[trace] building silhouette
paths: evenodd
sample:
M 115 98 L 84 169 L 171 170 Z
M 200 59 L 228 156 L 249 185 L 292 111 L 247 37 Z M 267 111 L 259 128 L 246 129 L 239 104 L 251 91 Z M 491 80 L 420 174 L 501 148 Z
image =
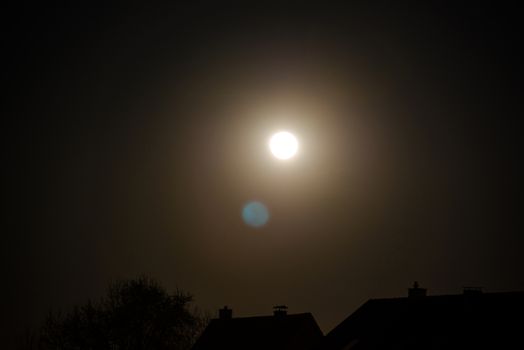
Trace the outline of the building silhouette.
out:
M 226 307 L 219 311 L 219 318 L 212 320 L 192 350 L 227 349 L 262 349 L 341 350 L 410 349 L 524 349 L 524 292 L 492 293 L 484 293 L 481 288 L 465 287 L 462 294 L 452 295 L 428 296 L 426 288 L 421 288 L 416 281 L 414 286 L 408 289 L 408 296 L 399 298 L 370 299 L 324 337 L 311 313 L 288 315 L 285 306 L 276 306 L 272 316 L 233 318 L 232 310 Z
M 463 294 L 453 295 L 427 296 L 426 289 L 420 288 L 416 282 L 414 287 L 409 289 L 407 298 L 373 299 L 368 301 L 325 336 L 322 348 L 328 350 L 389 349 L 519 349 L 524 349 L 524 292 L 500 293 L 483 293 L 481 288 L 464 288 Z
M 273 315 L 265 316 L 233 318 L 232 310 L 226 307 L 219 310 L 219 318 L 212 320 L 194 345 L 193 350 L 230 349 L 249 349 L 253 350 L 264 349 L 289 350 L 293 349 L 312 350 L 321 345 L 323 334 L 311 313 L 287 314 L 287 309 L 284 305 L 275 307 Z

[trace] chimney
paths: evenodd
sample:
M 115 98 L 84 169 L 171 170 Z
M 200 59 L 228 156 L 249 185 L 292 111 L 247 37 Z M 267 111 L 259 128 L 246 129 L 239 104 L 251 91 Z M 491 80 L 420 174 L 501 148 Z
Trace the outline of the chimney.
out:
M 225 308 L 219 309 L 219 319 L 232 319 L 232 309 L 229 309 L 226 304 L 226 306 L 223 307 Z
M 412 298 L 415 297 L 425 297 L 427 293 L 427 289 L 425 288 L 420 288 L 419 285 L 418 281 L 415 281 L 413 285 L 413 287 L 408 289 L 408 297 Z
M 288 307 L 285 305 L 278 305 L 273 307 L 273 313 L 275 317 L 282 317 L 287 315 L 287 311 Z

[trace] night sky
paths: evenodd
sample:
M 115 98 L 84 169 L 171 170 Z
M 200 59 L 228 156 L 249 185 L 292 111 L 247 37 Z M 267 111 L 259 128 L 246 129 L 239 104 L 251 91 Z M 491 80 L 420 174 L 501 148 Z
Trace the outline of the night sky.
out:
M 417 1 L 401 4 L 348 2 L 344 5 L 310 4 L 209 4 L 197 1 L 163 6 L 89 7 L 86 1 L 60 7 L 22 5 L 2 10 L 2 74 L 4 85 L 2 112 L 2 198 L 4 203 L 1 246 L 3 344 L 12 344 L 16 332 L 35 326 L 51 308 L 66 310 L 75 304 L 100 297 L 110 281 L 147 274 L 172 290 L 177 286 L 194 294 L 198 306 L 213 313 L 227 303 L 237 316 L 270 314 L 272 305 L 287 304 L 292 312 L 312 312 L 325 333 L 370 298 L 403 296 L 415 279 L 432 294 L 460 293 L 463 286 L 482 286 L 486 292 L 524 290 L 524 248 L 522 203 L 522 98 L 521 15 L 513 8 L 497 5 L 422 5 Z M 291 130 L 300 140 L 300 153 L 285 163 L 272 157 L 266 144 L 270 134 L 281 129 Z M 271 216 L 262 228 L 251 228 L 242 221 L 242 206 L 252 199 L 265 203 Z

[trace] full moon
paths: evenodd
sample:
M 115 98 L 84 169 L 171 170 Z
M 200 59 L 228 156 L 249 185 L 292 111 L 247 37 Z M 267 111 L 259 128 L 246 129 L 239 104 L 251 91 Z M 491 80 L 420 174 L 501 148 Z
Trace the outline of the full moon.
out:
M 289 132 L 285 131 L 281 131 L 276 133 L 270 138 L 269 143 L 269 147 L 271 152 L 275 157 L 283 160 L 288 159 L 292 157 L 297 153 L 298 149 L 298 140 L 294 135 Z

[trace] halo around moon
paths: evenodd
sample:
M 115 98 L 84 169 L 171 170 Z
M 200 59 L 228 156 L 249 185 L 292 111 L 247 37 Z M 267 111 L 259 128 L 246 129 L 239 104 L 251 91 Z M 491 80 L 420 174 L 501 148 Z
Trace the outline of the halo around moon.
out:
M 297 153 L 298 149 L 298 141 L 296 137 L 292 133 L 285 131 L 279 131 L 271 136 L 269 143 L 269 148 L 271 152 L 276 158 L 284 160 L 291 158 Z

